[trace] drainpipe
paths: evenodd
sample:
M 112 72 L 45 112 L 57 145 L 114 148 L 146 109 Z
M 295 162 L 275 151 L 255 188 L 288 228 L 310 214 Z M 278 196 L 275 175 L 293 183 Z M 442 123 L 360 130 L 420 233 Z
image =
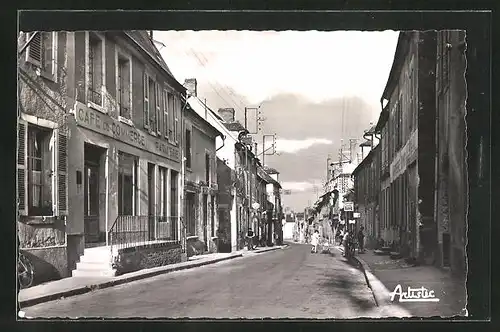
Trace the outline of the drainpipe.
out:
M 226 136 L 225 135 L 221 135 L 221 137 L 223 141 L 222 147 L 221 145 L 220 147 L 216 149 L 216 152 L 223 148 L 225 145 Z

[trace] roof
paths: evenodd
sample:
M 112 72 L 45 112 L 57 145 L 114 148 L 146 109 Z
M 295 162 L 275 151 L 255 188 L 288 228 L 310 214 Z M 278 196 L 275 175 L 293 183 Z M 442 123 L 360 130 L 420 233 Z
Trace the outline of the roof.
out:
M 375 127 L 375 131 L 376 133 L 380 133 L 381 130 L 384 126 L 387 121 L 389 116 L 388 105 L 388 103 L 383 109 L 380 115 L 377 123 Z
M 270 174 L 280 174 L 280 172 L 273 168 L 266 166 L 264 168 L 267 173 Z
M 272 183 L 274 179 L 268 174 L 265 171 L 262 167 L 257 167 L 257 173 L 258 177 L 259 177 L 263 180 L 268 183 Z
M 189 97 L 187 101 L 190 107 L 187 109 L 192 111 L 191 114 L 192 114 L 203 122 L 206 126 L 210 128 L 218 134 L 217 136 L 225 137 L 224 136 L 223 134 L 200 114 L 204 114 L 206 106 L 196 97 Z
M 125 34 L 144 50 L 167 74 L 174 81 L 178 84 L 178 88 L 182 88 L 184 92 L 187 89 L 179 82 L 177 80 L 172 73 L 157 48 L 154 44 L 149 35 L 147 31 L 141 30 L 132 30 L 130 31 L 125 31 Z
M 379 144 L 373 148 L 368 154 L 358 165 L 354 170 L 352 173 L 352 175 L 354 175 L 360 171 L 361 169 L 365 167 L 367 163 L 371 161 L 376 152 L 380 148 L 380 144 Z
M 359 146 L 363 147 L 367 146 L 371 146 L 372 144 L 372 142 L 367 140 L 367 141 L 361 143 Z
M 235 121 L 233 122 L 224 122 L 223 125 L 230 131 L 238 132 L 241 131 L 245 130 L 245 128 L 239 121 Z
M 401 31 L 399 35 L 396 48 L 392 66 L 390 72 L 386 86 L 382 95 L 382 99 L 387 99 L 392 91 L 398 79 L 402 64 L 403 64 L 407 49 L 406 45 L 412 32 L 410 31 Z

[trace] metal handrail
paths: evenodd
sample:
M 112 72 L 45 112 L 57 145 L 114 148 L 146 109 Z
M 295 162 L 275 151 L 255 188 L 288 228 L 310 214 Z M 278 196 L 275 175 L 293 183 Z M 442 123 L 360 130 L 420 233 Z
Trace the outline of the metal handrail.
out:
M 183 232 L 178 233 L 179 225 L 178 220 L 181 220 L 181 227 L 184 228 L 182 218 L 175 216 L 143 216 L 121 215 L 116 218 L 109 231 L 109 242 L 111 255 L 117 254 L 119 250 L 131 247 L 135 247 L 157 242 L 164 242 L 181 243 L 183 240 Z

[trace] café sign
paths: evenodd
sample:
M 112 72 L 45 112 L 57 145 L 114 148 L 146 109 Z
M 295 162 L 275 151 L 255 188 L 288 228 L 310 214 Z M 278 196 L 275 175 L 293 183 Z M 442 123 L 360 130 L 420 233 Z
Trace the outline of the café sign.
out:
M 393 181 L 406 170 L 407 166 L 411 164 L 412 162 L 416 160 L 417 156 L 418 138 L 418 132 L 416 129 L 412 134 L 410 138 L 402 149 L 397 154 L 390 166 L 390 176 L 391 182 Z
M 180 153 L 179 149 L 136 128 L 128 125 L 112 118 L 109 115 L 101 113 L 90 108 L 83 103 L 77 102 L 74 109 L 77 125 L 96 132 L 113 138 L 122 142 L 172 160 L 178 162 L 180 161 Z

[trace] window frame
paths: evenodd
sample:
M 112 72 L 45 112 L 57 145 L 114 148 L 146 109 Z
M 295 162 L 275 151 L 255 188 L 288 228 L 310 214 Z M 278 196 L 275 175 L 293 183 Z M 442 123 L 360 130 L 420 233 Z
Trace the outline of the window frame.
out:
M 39 40 L 35 40 L 36 36 L 30 41 L 30 45 L 27 46 L 25 52 L 25 61 L 31 64 L 36 67 L 36 74 L 42 78 L 58 83 L 58 74 L 57 76 L 58 68 L 58 63 L 57 59 L 58 51 L 58 31 L 47 32 L 41 31 L 36 32 L 30 32 L 26 33 L 26 42 L 28 42 L 34 33 L 38 34 L 41 38 Z M 45 56 L 44 37 L 49 33 L 51 37 L 51 59 L 50 61 L 52 66 L 50 70 L 47 70 L 45 62 L 46 62 Z M 32 47 L 31 44 L 39 41 L 40 53 L 38 60 L 30 55 Z
M 132 159 L 133 164 L 132 167 L 132 209 L 131 216 L 137 216 L 138 214 L 139 206 L 138 201 L 139 197 L 138 192 L 139 194 L 139 181 L 138 177 L 139 169 L 139 157 L 135 155 L 119 150 L 117 154 L 117 172 L 118 178 L 123 177 L 121 182 L 123 187 L 123 179 L 124 173 L 120 172 L 125 168 L 120 163 L 122 156 Z M 120 206 L 123 208 L 125 201 L 123 200 L 124 190 L 119 185 L 119 179 L 117 185 L 117 198 L 118 200 L 117 205 L 118 211 L 118 215 L 123 215 L 120 210 Z
M 169 137 L 169 126 L 170 122 L 168 116 L 169 116 L 168 97 L 169 93 L 167 88 L 163 88 L 163 133 L 162 137 L 163 135 L 167 140 Z
M 132 106 L 133 90 L 132 77 L 133 65 L 132 58 L 131 54 L 127 52 L 117 44 L 115 44 L 115 67 L 116 79 L 115 83 L 116 89 L 116 97 L 118 109 L 118 117 L 119 121 L 123 122 L 131 126 L 134 126 L 132 119 L 133 119 L 133 113 Z M 128 85 L 128 100 L 129 118 L 122 116 L 120 107 L 123 102 L 120 97 L 120 103 L 118 103 L 120 91 L 121 84 L 119 76 L 120 68 L 120 60 L 124 60 L 128 61 L 129 80 Z
M 192 142 L 192 127 L 190 126 L 186 126 L 184 135 L 185 137 L 185 147 L 186 165 L 186 169 L 191 170 L 192 166 L 192 149 L 193 151 Z M 188 144 L 188 136 L 189 138 L 189 147 Z
M 106 84 L 106 61 L 105 63 L 106 55 L 106 38 L 100 32 L 92 31 L 86 31 L 85 34 L 85 80 L 86 84 L 85 95 L 85 99 L 87 102 L 87 106 L 98 111 L 102 113 L 107 114 L 108 112 L 104 105 L 105 98 Z M 99 39 L 101 44 L 101 84 L 100 91 L 94 91 L 101 94 L 101 106 L 91 101 L 89 94 L 91 78 L 90 75 L 90 69 L 91 39 Z

